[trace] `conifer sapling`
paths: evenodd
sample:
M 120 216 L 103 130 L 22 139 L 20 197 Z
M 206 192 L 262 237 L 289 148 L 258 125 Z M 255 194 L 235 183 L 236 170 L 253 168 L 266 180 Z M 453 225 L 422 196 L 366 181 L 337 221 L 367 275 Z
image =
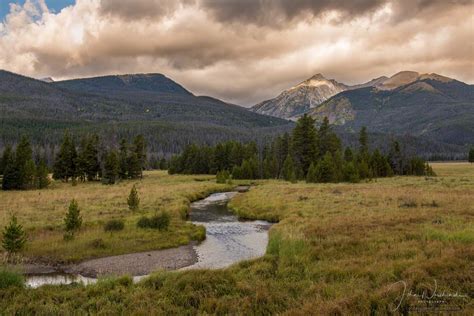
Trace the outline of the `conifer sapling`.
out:
M 3 235 L 2 245 L 5 250 L 10 254 L 16 253 L 22 250 L 26 242 L 26 235 L 23 229 L 22 225 L 18 224 L 16 216 L 12 216 L 8 225 L 4 228 Z
M 127 200 L 128 205 L 130 210 L 135 211 L 136 211 L 139 209 L 139 205 L 140 201 L 137 190 L 135 185 L 134 185 L 131 190 L 129 196 Z

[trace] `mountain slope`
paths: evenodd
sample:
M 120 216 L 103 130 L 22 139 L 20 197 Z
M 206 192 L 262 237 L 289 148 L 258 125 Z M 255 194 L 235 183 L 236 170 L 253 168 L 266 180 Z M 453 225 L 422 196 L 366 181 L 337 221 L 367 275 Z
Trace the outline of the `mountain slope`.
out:
M 140 133 L 147 136 L 152 152 L 170 153 L 178 151 L 186 144 L 193 142 L 210 144 L 227 139 L 256 140 L 291 129 L 292 124 L 287 121 L 251 112 L 241 107 L 208 97 L 197 97 L 180 85 L 160 74 L 115 76 L 82 79 L 48 83 L 0 70 L 0 145 L 15 142 L 22 133 L 30 134 L 35 143 L 56 145 L 67 127 L 79 134 L 95 131 L 111 138 L 126 137 Z
M 255 112 L 282 118 L 294 118 L 306 112 L 320 104 L 332 96 L 347 89 L 347 86 L 331 79 L 331 80 L 326 79 L 322 74 L 318 74 L 293 87 L 284 91 L 279 95 L 276 98 L 264 101 L 252 107 L 251 110 Z
M 193 94 L 174 81 L 161 74 L 131 74 L 127 75 L 118 75 L 97 77 L 54 82 L 55 86 L 84 93 L 105 93 L 121 91 L 122 92 L 150 92 L 164 94 L 175 94 L 191 96 Z
M 433 74 L 427 75 L 417 75 L 413 82 L 414 72 L 397 75 L 382 83 L 382 88 L 378 86 L 345 91 L 329 99 L 317 107 L 310 110 L 309 114 L 319 120 L 327 116 L 330 122 L 340 126 L 347 131 L 354 131 L 366 125 L 372 132 L 391 133 L 401 135 L 408 134 L 417 137 L 423 137 L 441 142 L 462 145 L 474 143 L 474 91 L 474 87 L 456 80 Z

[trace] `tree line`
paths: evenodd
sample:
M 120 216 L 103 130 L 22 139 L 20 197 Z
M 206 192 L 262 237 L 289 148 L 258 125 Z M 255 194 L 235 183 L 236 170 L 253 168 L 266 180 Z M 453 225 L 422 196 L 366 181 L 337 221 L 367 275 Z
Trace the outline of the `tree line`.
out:
M 23 136 L 14 151 L 13 146 L 6 146 L 0 159 L 0 175 L 3 175 L 2 184 L 2 190 L 23 190 L 36 188 L 41 189 L 46 187 L 49 185 L 48 168 L 44 158 L 33 159 L 33 152 L 28 138 Z
M 78 147 L 70 133 L 66 131 L 59 150 L 54 160 L 51 171 L 43 158 L 33 159 L 33 152 L 28 138 L 24 135 L 14 151 L 12 146 L 6 147 L 0 160 L 0 175 L 3 175 L 2 184 L 2 190 L 22 190 L 47 187 L 50 181 L 48 174 L 52 171 L 53 179 L 66 182 L 71 181 L 100 181 L 105 184 L 113 184 L 122 179 L 134 179 L 141 178 L 147 162 L 146 143 L 142 135 L 135 136 L 130 145 L 125 138 L 120 141 L 118 148 L 103 146 L 98 135 L 93 134 L 82 137 Z M 160 161 L 159 165 L 165 166 L 166 162 Z
M 141 178 L 146 164 L 146 144 L 143 136 L 139 135 L 134 138 L 131 145 L 124 138 L 120 142 L 118 150 L 114 147 L 108 148 L 103 147 L 97 134 L 93 134 L 82 138 L 78 147 L 76 145 L 73 138 L 66 132 L 53 166 L 53 178 L 57 180 L 61 180 L 65 182 L 78 180 L 82 182 L 89 181 L 101 181 L 105 184 L 114 184 L 120 179 L 132 179 Z
M 393 141 L 388 154 L 383 154 L 379 149 L 369 150 L 367 129 L 363 127 L 359 134 L 359 147 L 355 149 L 348 147 L 343 150 L 341 141 L 332 129 L 326 117 L 317 129 L 314 119 L 309 116 L 305 115 L 298 120 L 292 132 L 280 136 L 260 150 L 255 143 L 242 144 L 234 141 L 220 143 L 215 146 L 188 145 L 181 154 L 173 157 L 169 163 L 169 173 L 196 174 L 218 174 L 220 179 L 227 175 L 233 179 L 283 179 L 289 181 L 305 180 L 309 182 L 357 182 L 365 178 L 386 177 L 396 175 L 434 175 L 433 170 L 422 158 L 405 155 L 399 142 Z

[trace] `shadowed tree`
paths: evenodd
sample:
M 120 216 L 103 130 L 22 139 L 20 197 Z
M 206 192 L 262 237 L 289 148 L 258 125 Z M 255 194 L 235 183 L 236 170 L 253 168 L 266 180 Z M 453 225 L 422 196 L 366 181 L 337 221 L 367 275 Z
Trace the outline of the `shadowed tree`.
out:
M 290 154 L 288 154 L 287 157 L 284 162 L 282 172 L 282 177 L 285 181 L 289 181 L 292 182 L 296 181 L 296 173 L 294 161 Z
M 125 139 L 121 139 L 120 143 L 119 152 L 119 177 L 122 179 L 126 179 L 128 176 L 128 144 L 126 140 Z
M 7 163 L 10 162 L 13 158 L 13 151 L 11 146 L 9 145 L 7 145 L 4 150 L 1 158 L 0 159 L 0 175 L 3 175 Z
M 116 151 L 114 150 L 110 150 L 106 155 L 104 166 L 102 174 L 102 183 L 107 184 L 115 184 L 119 178 L 119 162 Z
M 37 188 L 41 189 L 46 188 L 49 184 L 50 183 L 48 173 L 49 173 L 47 165 L 44 159 L 41 159 L 36 169 L 36 184 Z
M 66 131 L 59 152 L 56 157 L 53 169 L 53 178 L 67 182 L 71 178 L 75 178 L 76 174 L 76 164 L 77 154 L 74 142 L 70 135 L 68 131 Z
M 315 120 L 309 116 L 305 114 L 297 122 L 296 126 L 293 131 L 292 138 L 292 148 L 296 163 L 300 165 L 303 173 L 303 176 L 306 175 L 310 165 L 317 157 L 318 152 L 317 149 L 317 132 L 315 126 Z
M 146 144 L 143 135 L 139 135 L 134 138 L 133 145 L 133 151 L 136 155 L 137 160 L 140 167 L 140 172 L 139 176 L 143 178 L 143 171 L 146 166 L 146 158 L 147 160 L 146 151 Z

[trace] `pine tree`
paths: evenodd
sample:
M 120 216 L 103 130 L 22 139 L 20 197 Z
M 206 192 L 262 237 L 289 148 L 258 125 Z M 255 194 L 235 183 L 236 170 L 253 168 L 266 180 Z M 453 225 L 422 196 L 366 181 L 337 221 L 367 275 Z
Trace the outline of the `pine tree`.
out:
M 140 169 L 140 173 L 139 175 L 142 179 L 143 175 L 143 170 L 145 169 L 146 165 L 146 144 L 143 135 L 139 135 L 134 138 L 133 145 L 133 150 L 136 155 Z
M 385 161 L 383 157 L 378 149 L 375 149 L 370 158 L 369 168 L 372 170 L 372 173 L 374 177 L 381 177 L 385 176 Z
M 254 179 L 254 175 L 253 173 L 252 166 L 249 160 L 245 159 L 242 163 L 241 168 L 241 178 L 244 179 Z
M 167 170 L 168 166 L 167 161 L 164 157 L 160 159 L 159 165 L 159 169 L 162 170 Z
M 12 161 L 13 157 L 13 153 L 12 148 L 10 145 L 7 145 L 4 150 L 1 158 L 0 159 L 0 175 L 3 175 L 5 170 L 6 166 L 7 163 Z
M 296 180 L 296 173 L 294 161 L 292 157 L 288 154 L 283 164 L 282 174 L 282 178 L 286 181 L 290 181 L 292 182 Z
M 85 137 L 83 137 L 80 143 L 76 161 L 76 173 L 79 180 L 83 182 L 86 181 L 87 177 L 87 171 L 88 167 L 87 163 L 87 145 L 88 139 Z
M 344 160 L 347 162 L 353 161 L 354 160 L 354 156 L 352 151 L 350 147 L 346 147 L 345 151 L 344 152 Z
M 32 151 L 31 146 L 29 140 L 26 136 L 23 136 L 20 141 L 16 148 L 15 161 L 15 168 L 18 173 L 18 177 L 15 189 L 26 189 L 30 188 L 34 185 L 34 181 L 35 165 L 32 159 Z
M 326 152 L 330 152 L 332 154 L 341 149 L 341 141 L 337 136 L 331 129 L 328 118 L 325 117 L 318 131 L 318 138 L 317 136 L 318 144 L 318 158 L 322 158 Z
M 18 188 L 19 186 L 19 171 L 16 167 L 15 160 L 15 156 L 12 150 L 7 155 L 3 154 L 3 162 L 4 168 L 3 173 L 2 190 L 14 190 Z
M 313 163 L 311 163 L 310 167 L 308 170 L 308 172 L 306 178 L 306 182 L 309 183 L 317 183 L 318 180 L 317 175 L 317 169 L 315 164 Z
M 226 183 L 229 180 L 230 176 L 229 172 L 226 170 L 221 171 L 217 172 L 216 177 L 216 182 L 222 184 Z
M 73 233 L 78 230 L 79 230 L 82 224 L 82 218 L 80 214 L 80 210 L 77 202 L 74 198 L 70 203 L 67 214 L 66 215 L 64 219 L 66 232 L 70 232 Z
M 122 179 L 126 179 L 128 176 L 128 145 L 127 140 L 123 139 L 120 141 L 119 156 L 119 177 Z
M 142 170 L 139 159 L 138 158 L 135 152 L 133 152 L 129 155 L 128 160 L 128 169 L 127 173 L 129 178 L 134 179 L 139 178 L 141 174 Z
M 368 155 L 369 150 L 368 145 L 368 136 L 366 127 L 365 126 L 361 128 L 359 135 L 359 145 L 360 143 L 359 152 L 363 155 Z
M 470 163 L 474 163 L 474 147 L 472 147 L 469 152 L 468 160 Z
M 53 169 L 53 178 L 62 180 L 66 182 L 71 178 L 76 178 L 76 164 L 77 154 L 74 142 L 70 135 L 67 131 L 64 136 L 62 144 L 59 152 L 56 157 Z
M 13 254 L 18 252 L 22 250 L 27 240 L 25 231 L 23 229 L 22 225 L 18 224 L 16 216 L 12 216 L 8 225 L 4 229 L 3 233 L 2 246 L 9 254 Z
M 316 168 L 316 174 L 317 182 L 326 183 L 331 182 L 335 182 L 336 180 L 336 172 L 332 155 L 328 152 L 324 155 L 324 156 L 322 160 L 320 160 Z
M 358 171 L 356 167 L 355 166 L 354 162 L 350 161 L 349 162 L 345 162 L 343 169 L 343 180 L 347 182 L 356 183 L 360 180 Z
M 139 208 L 140 201 L 137 190 L 135 185 L 134 185 L 131 190 L 129 196 L 127 200 L 128 205 L 130 210 L 135 211 L 137 211 Z
M 357 165 L 357 169 L 359 174 L 360 179 L 364 179 L 372 177 L 371 176 L 370 168 L 365 160 L 361 160 Z
M 99 175 L 101 171 L 100 161 L 99 156 L 99 148 L 100 140 L 98 134 L 94 134 L 88 138 L 86 149 L 86 156 L 85 154 L 87 170 L 86 171 L 88 181 L 96 180 Z
M 398 141 L 392 141 L 390 151 L 388 156 L 388 160 L 390 164 L 391 168 L 395 174 L 399 175 L 403 175 L 404 173 L 405 166 L 404 165 L 404 160 L 400 144 Z
M 317 157 L 318 152 L 317 147 L 317 132 L 315 126 L 315 120 L 306 114 L 297 121 L 296 126 L 293 131 L 292 142 L 292 148 L 296 161 L 296 163 L 300 165 L 302 169 L 303 175 L 306 175 L 310 165 Z
M 49 184 L 50 183 L 48 173 L 49 173 L 48 168 L 44 159 L 41 159 L 36 169 L 36 187 L 40 189 L 46 188 Z
M 275 152 L 277 161 L 278 169 L 276 176 L 280 175 L 285 160 L 289 153 L 290 148 L 291 144 L 290 137 L 288 133 L 286 133 L 282 136 L 277 138 L 275 147 Z
M 119 162 L 116 151 L 114 150 L 110 150 L 106 155 L 103 172 L 102 173 L 102 182 L 105 184 L 115 184 L 117 181 L 119 177 Z
M 22 174 L 21 179 L 22 177 L 22 182 L 21 189 L 31 189 L 35 188 L 36 184 L 36 166 L 33 160 L 31 158 L 30 160 L 26 161 L 22 170 Z
M 239 166 L 235 165 L 232 170 L 232 178 L 235 179 L 243 179 L 242 174 L 242 168 Z

